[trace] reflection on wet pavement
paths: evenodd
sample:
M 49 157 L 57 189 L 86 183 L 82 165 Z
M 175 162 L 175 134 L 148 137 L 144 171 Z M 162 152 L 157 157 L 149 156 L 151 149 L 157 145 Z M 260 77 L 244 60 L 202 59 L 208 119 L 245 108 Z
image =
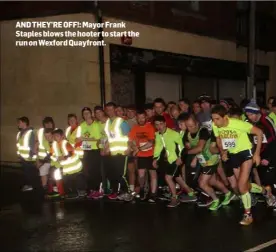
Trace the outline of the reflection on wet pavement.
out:
M 128 204 L 116 202 L 99 201 L 42 202 L 23 199 L 20 211 L 11 210 L 0 217 L 1 231 L 0 247 L 1 251 L 93 251 L 223 251 L 242 251 L 264 241 L 276 238 L 275 219 L 264 205 L 259 205 L 255 214 L 257 223 L 246 228 L 238 226 L 238 221 L 241 215 L 238 205 L 221 210 L 213 214 L 204 209 L 197 208 L 193 205 L 182 204 L 178 209 L 167 209 L 163 203 L 152 205 L 144 203 Z

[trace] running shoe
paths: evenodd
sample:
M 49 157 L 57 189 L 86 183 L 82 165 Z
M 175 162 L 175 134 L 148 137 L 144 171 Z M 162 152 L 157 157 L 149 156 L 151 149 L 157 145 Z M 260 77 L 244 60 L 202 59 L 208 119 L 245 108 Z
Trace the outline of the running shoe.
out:
M 133 200 L 134 196 L 132 194 L 128 193 L 120 193 L 122 194 L 118 195 L 117 199 L 118 197 L 119 200 L 129 202 Z
M 103 198 L 104 194 L 101 192 L 97 191 L 93 194 L 92 198 L 94 199 L 98 199 Z
M 197 206 L 200 207 L 208 207 L 212 204 L 213 200 L 210 198 L 206 199 L 208 200 L 202 201 L 197 202 Z
M 89 199 L 93 199 L 93 197 L 96 192 L 96 191 L 91 190 L 88 196 L 86 197 Z
M 148 200 L 149 203 L 156 203 L 156 196 L 155 195 L 151 195 Z
M 193 202 L 197 201 L 197 197 L 195 196 L 191 196 L 183 194 L 179 196 L 179 201 L 183 203 L 186 203 Z
M 79 196 L 77 192 L 72 192 L 68 193 L 65 197 L 66 199 L 71 200 L 79 198 Z
M 108 199 L 112 200 L 116 200 L 118 198 L 118 194 L 117 193 L 113 193 L 108 195 Z
M 32 191 L 33 189 L 34 188 L 30 185 L 25 185 L 24 187 L 23 185 L 22 191 L 24 192 L 28 191 Z
M 271 187 L 270 186 L 266 186 L 268 187 L 265 187 L 266 193 L 264 196 L 265 196 L 266 200 L 268 206 L 271 207 L 275 205 L 276 205 L 276 200 L 273 194 L 272 193 Z
M 243 216 L 243 218 L 240 222 L 241 225 L 245 225 L 245 226 L 249 225 L 253 222 L 253 218 L 251 213 L 247 214 L 246 212 Z
M 215 200 L 213 200 L 211 205 L 209 206 L 209 210 L 214 211 L 218 210 L 221 206 L 219 199 Z
M 173 198 L 175 199 L 171 199 L 170 203 L 166 206 L 169 208 L 173 208 L 177 207 L 180 203 L 177 199 Z
M 225 206 L 229 204 L 235 197 L 235 193 L 234 195 L 230 190 L 229 192 L 225 194 L 225 197 L 221 204 L 221 205 Z
M 87 192 L 84 190 L 78 190 L 78 196 L 81 198 L 83 198 L 87 196 Z

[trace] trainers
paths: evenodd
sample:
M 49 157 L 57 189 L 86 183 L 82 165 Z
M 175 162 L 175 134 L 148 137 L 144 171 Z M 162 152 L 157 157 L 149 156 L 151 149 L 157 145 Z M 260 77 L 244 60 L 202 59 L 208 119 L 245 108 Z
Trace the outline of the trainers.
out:
M 59 193 L 53 191 L 53 192 L 48 193 L 47 196 L 48 199 L 56 198 L 60 196 Z
M 193 202 L 197 201 L 197 197 L 193 195 L 194 196 L 188 196 L 190 195 L 181 194 L 179 198 L 180 202 L 185 203 Z
M 177 200 L 179 199 L 173 198 L 172 198 L 170 202 L 167 206 L 169 208 L 174 208 L 176 207 L 181 203 Z
M 117 193 L 113 193 L 108 195 L 108 199 L 112 200 L 116 200 L 118 198 L 118 194 Z
M 225 197 L 221 204 L 221 205 L 225 206 L 229 204 L 235 197 L 235 193 L 234 195 L 233 193 L 229 191 L 229 192 L 225 194 Z
M 215 200 L 213 200 L 211 205 L 209 206 L 209 210 L 214 211 L 215 211 L 219 209 L 221 205 L 219 199 Z
M 33 187 L 29 185 L 25 185 L 22 189 L 23 192 L 30 191 L 34 190 L 33 189 Z
M 78 196 L 82 198 L 83 198 L 87 196 L 87 194 L 85 190 L 78 190 Z
M 245 225 L 245 226 L 249 225 L 253 222 L 253 218 L 251 213 L 247 214 L 246 212 L 243 216 L 243 218 L 240 222 L 241 225 Z
M 126 193 L 122 193 L 118 195 L 117 198 L 118 200 L 123 201 L 124 201 L 124 200 L 126 196 L 125 197 Z
M 271 207 L 275 205 L 276 200 L 273 194 L 272 193 L 271 189 L 268 185 L 266 188 L 265 186 L 266 194 L 264 195 L 266 199 L 266 201 L 268 206 Z
M 214 201 L 210 198 L 209 197 L 206 201 L 202 201 L 197 203 L 197 206 L 200 207 L 209 207 L 213 202 Z
M 93 199 L 99 199 L 104 197 L 102 196 L 104 196 L 102 192 L 100 192 L 96 191 L 92 196 Z
M 155 195 L 151 195 L 148 200 L 149 203 L 156 203 L 156 196 Z
M 129 202 L 133 200 L 134 199 L 134 195 L 130 193 L 126 193 L 124 196 L 124 201 Z
M 80 198 L 79 197 L 78 193 L 74 192 L 72 192 L 68 193 L 65 197 L 67 199 L 71 199 L 69 200 L 74 199 Z
M 93 197 L 96 192 L 96 191 L 91 190 L 88 196 L 86 197 L 89 199 L 93 199 Z

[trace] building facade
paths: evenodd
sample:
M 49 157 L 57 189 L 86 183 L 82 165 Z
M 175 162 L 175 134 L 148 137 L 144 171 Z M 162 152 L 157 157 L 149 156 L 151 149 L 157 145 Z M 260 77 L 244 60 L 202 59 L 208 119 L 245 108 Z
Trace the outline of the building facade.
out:
M 139 38 L 133 38 L 130 46 L 122 45 L 121 38 L 105 38 L 104 57 L 105 91 L 106 101 L 113 100 L 124 105 L 135 102 L 141 104 L 146 100 L 150 100 L 155 96 L 163 96 L 167 100 L 174 100 L 186 96 L 192 99 L 203 93 L 207 93 L 217 98 L 231 96 L 239 101 L 245 96 L 247 49 L 242 46 L 238 46 L 235 39 L 236 33 L 235 19 L 231 27 L 226 33 L 227 22 L 223 18 L 221 6 L 199 14 L 202 7 L 191 1 L 191 12 L 176 6 L 169 13 L 177 16 L 171 29 L 168 24 L 171 17 L 168 13 L 168 6 L 163 3 L 159 2 L 158 12 L 156 6 L 130 5 L 129 12 L 125 11 L 126 16 L 119 18 L 118 9 L 124 8 L 118 4 L 115 8 L 103 6 L 103 21 L 116 22 L 125 21 L 128 31 L 132 30 L 140 34 Z M 79 21 L 96 22 L 96 15 L 89 13 L 67 13 L 58 15 L 54 12 L 47 12 L 54 15 L 45 14 L 38 18 L 32 17 L 19 19 L 5 20 L 1 21 L 1 161 L 16 161 L 16 150 L 15 141 L 17 129 L 16 124 L 16 118 L 24 115 L 30 118 L 32 126 L 36 128 L 41 127 L 42 119 L 46 116 L 53 116 L 57 127 L 63 128 L 67 126 L 67 113 L 74 113 L 79 115 L 82 107 L 87 106 L 92 107 L 101 103 L 100 97 L 99 52 L 99 47 L 15 47 L 16 21 Z M 259 91 L 265 93 L 266 97 L 270 95 L 276 94 L 276 53 L 257 49 L 256 59 L 258 67 L 257 76 Z M 219 15 L 221 22 L 211 21 L 216 28 L 207 32 L 204 23 L 215 15 Z M 194 28 L 176 28 L 195 19 Z M 137 12 L 139 7 L 144 21 L 140 21 L 132 14 Z M 158 15 L 154 22 L 149 20 L 148 11 L 152 15 Z M 229 11 L 232 3 L 228 2 Z M 117 29 L 105 29 L 111 31 Z

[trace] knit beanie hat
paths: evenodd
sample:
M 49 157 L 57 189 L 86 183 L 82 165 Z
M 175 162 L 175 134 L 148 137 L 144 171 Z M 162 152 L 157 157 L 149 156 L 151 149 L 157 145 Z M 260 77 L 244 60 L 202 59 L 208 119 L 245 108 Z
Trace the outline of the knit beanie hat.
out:
M 252 99 L 245 107 L 244 111 L 249 113 L 258 114 L 260 113 L 260 107 L 259 107 L 254 99 Z

